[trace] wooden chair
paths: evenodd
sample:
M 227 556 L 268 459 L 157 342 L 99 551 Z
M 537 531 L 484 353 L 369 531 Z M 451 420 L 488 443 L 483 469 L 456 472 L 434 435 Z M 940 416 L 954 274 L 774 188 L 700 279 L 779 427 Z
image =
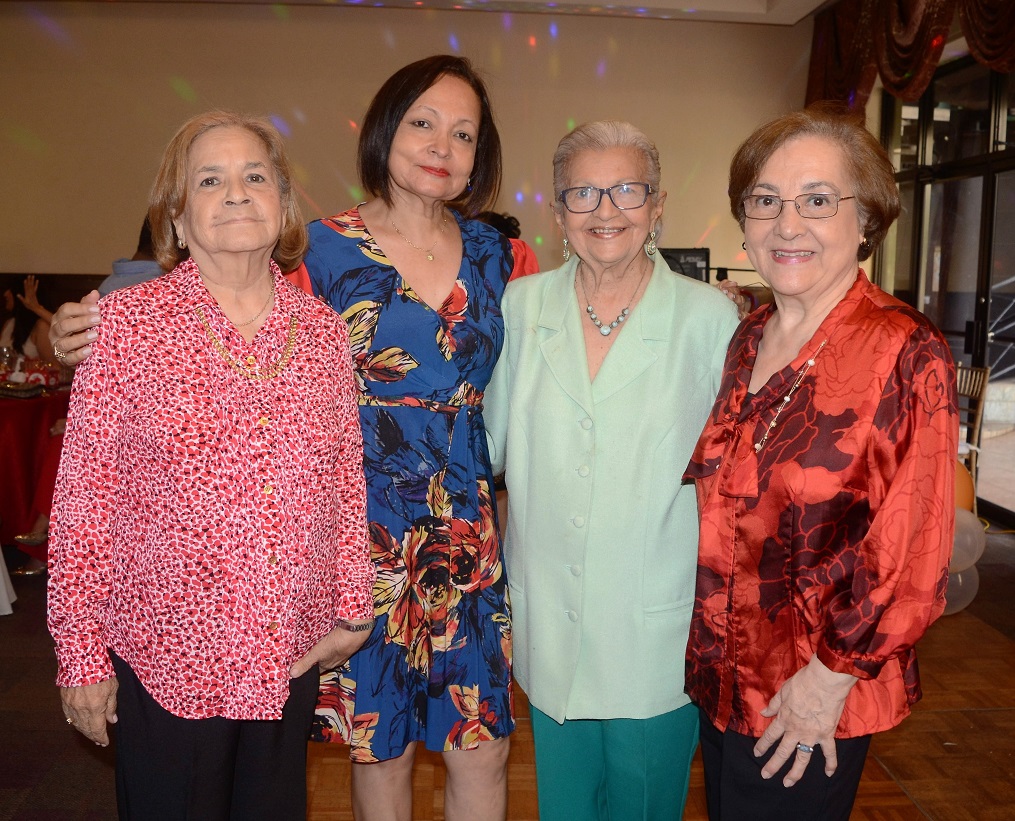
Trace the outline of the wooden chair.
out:
M 974 489 L 976 485 L 978 452 L 980 447 L 984 408 L 990 368 L 965 366 L 960 364 L 956 367 L 958 402 L 960 421 L 960 436 L 959 459 L 968 469 L 973 481 Z

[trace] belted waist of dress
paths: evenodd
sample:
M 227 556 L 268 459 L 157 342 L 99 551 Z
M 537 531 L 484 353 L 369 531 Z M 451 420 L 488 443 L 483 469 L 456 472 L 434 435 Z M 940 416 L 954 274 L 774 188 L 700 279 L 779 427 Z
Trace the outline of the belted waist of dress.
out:
M 472 391 L 465 397 L 453 396 L 451 402 L 443 402 L 423 398 L 416 396 L 384 396 L 359 394 L 358 403 L 363 406 L 400 407 L 417 407 L 440 413 L 456 414 L 463 409 L 482 412 L 484 394 L 480 391 Z

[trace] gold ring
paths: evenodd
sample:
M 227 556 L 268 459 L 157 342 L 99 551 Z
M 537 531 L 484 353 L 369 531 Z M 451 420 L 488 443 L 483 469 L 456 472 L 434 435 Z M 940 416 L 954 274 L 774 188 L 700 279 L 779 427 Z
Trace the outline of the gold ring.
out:
M 54 344 L 53 349 L 54 354 L 58 360 L 63 361 L 68 355 L 68 353 L 60 349 Z

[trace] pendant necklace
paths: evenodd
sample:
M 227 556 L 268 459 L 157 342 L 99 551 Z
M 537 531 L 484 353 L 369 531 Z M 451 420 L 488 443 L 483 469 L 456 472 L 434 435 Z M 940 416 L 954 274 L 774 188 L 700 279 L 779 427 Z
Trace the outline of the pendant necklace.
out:
M 783 398 L 773 418 L 769 424 L 762 438 L 754 447 L 756 453 L 760 452 L 768 440 L 770 434 L 775 427 L 780 415 L 790 401 L 793 395 L 797 390 L 810 368 L 814 366 L 816 358 L 827 343 L 827 338 L 821 343 L 813 356 L 806 360 L 804 364 L 797 373 L 796 379 L 790 389 Z
M 410 246 L 415 249 L 425 253 L 428 261 L 434 261 L 434 249 L 441 239 L 445 231 L 447 222 L 446 212 L 444 212 L 442 221 L 439 233 L 437 238 L 429 249 L 424 248 L 415 244 L 405 235 L 400 230 L 393 220 L 391 220 L 391 225 L 401 238 Z
M 265 311 L 269 306 L 275 294 L 275 285 L 274 278 L 271 276 L 271 285 L 268 297 L 265 302 L 255 315 L 245 322 L 233 322 L 234 327 L 240 328 L 248 326 L 258 319 Z M 222 286 L 209 278 L 205 274 L 201 273 L 201 277 L 214 284 L 222 288 Z
M 634 301 L 642 285 L 647 269 L 642 274 L 628 304 L 613 321 L 605 325 L 599 318 L 588 298 L 580 272 L 580 266 L 576 274 L 576 278 L 581 289 L 583 297 L 586 303 L 586 313 L 593 325 L 597 327 L 602 336 L 607 337 L 628 318 L 631 310 L 630 303 Z

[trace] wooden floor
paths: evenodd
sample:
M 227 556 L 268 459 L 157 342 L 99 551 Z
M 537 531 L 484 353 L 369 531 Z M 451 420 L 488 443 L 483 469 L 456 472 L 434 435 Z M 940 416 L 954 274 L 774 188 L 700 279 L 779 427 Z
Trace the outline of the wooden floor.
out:
M 965 611 L 939 619 L 918 647 L 925 698 L 901 726 L 874 739 L 852 817 L 854 821 L 1015 821 L 1015 642 Z M 309 821 L 352 821 L 349 794 L 349 765 L 344 747 L 311 744 L 308 776 L 310 789 Z M 518 729 L 513 737 L 509 773 L 509 820 L 534 821 L 538 818 L 534 774 L 531 728 L 524 699 L 520 697 Z M 417 760 L 414 779 L 414 819 L 442 820 L 444 775 L 439 756 L 427 752 Z M 690 794 L 684 817 L 685 821 L 706 821 L 700 762 L 694 762 Z

